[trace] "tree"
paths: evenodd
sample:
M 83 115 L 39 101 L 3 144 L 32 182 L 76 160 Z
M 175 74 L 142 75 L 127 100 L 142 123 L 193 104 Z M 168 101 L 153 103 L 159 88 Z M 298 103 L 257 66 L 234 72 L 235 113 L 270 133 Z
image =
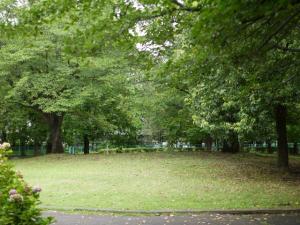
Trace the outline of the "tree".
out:
M 124 144 L 130 144 L 130 142 L 135 142 L 136 133 L 135 128 L 132 123 L 132 119 L 127 108 L 128 100 L 125 98 L 130 98 L 129 90 L 130 84 L 126 81 L 126 77 L 123 75 L 114 75 L 104 78 L 105 85 L 101 84 L 90 86 L 86 94 L 87 96 L 85 103 L 76 108 L 74 111 L 67 116 L 64 126 L 65 134 L 67 138 L 66 142 L 70 144 L 84 143 L 84 153 L 88 155 L 89 151 L 90 141 L 100 141 L 110 142 L 114 145 L 113 140 L 117 141 L 119 145 Z M 121 135 L 124 140 L 122 140 Z
M 178 58 L 189 59 L 180 61 L 188 64 L 175 64 L 184 71 L 188 80 L 192 80 L 194 84 L 190 87 L 195 94 L 190 97 L 193 105 L 200 99 L 200 103 L 207 102 L 211 108 L 218 109 L 221 102 L 214 106 L 214 93 L 219 97 L 226 96 L 225 105 L 239 105 L 235 112 L 229 112 L 231 118 L 234 114 L 235 119 L 228 118 L 221 118 L 220 123 L 230 124 L 235 131 L 242 128 L 235 126 L 252 117 L 248 113 L 253 107 L 259 114 L 268 108 L 272 114 L 275 121 L 278 145 L 278 166 L 282 168 L 288 168 L 288 156 L 286 126 L 287 109 L 299 100 L 298 89 L 299 81 L 296 75 L 299 71 L 299 57 L 297 57 L 299 43 L 297 37 L 299 33 L 297 28 L 299 21 L 299 3 L 295 1 L 240 2 L 234 0 L 230 1 L 211 1 L 205 2 L 195 1 L 191 3 L 187 1 L 182 2 L 176 1 L 167 2 L 161 1 L 148 7 L 149 2 L 144 4 L 145 11 L 144 17 L 148 22 L 146 27 L 148 40 L 153 40 L 162 45 L 167 41 L 171 41 L 175 59 L 178 63 Z M 205 94 L 198 92 L 201 85 L 208 90 Z M 216 120 L 210 117 L 211 113 L 205 113 L 199 113 Z M 189 67 L 189 72 L 183 68 Z M 197 110 L 206 110 L 203 107 Z M 207 124 L 212 124 L 210 119 Z M 199 117 L 196 112 L 195 118 Z
M 9 93 L 10 99 L 34 110 L 42 115 L 49 127 L 48 144 L 48 152 L 57 153 L 63 152 L 62 135 L 62 126 L 65 115 L 82 106 L 85 102 L 89 88 L 93 88 L 103 81 L 102 77 L 106 75 L 111 76 L 121 69 L 122 64 L 113 64 L 120 62 L 116 55 L 118 42 L 111 42 L 119 36 L 119 26 L 107 27 L 108 21 L 112 21 L 116 15 L 114 5 L 111 1 L 107 1 L 106 7 L 97 4 L 92 8 L 97 11 L 97 22 L 102 22 L 101 29 L 95 25 L 90 26 L 91 16 L 96 16 L 95 14 L 88 14 L 85 18 L 85 9 L 90 7 L 89 2 L 61 2 L 61 7 L 51 1 L 38 2 L 30 1 L 21 7 L 17 7 L 16 1 L 10 1 L 3 5 L 15 13 L 11 13 L 15 23 L 8 20 L 3 20 L 2 29 L 7 31 L 8 38 L 4 40 L 0 55 L 4 59 L 0 68 L 11 87 Z M 87 33 L 93 34 L 92 38 L 96 33 L 102 45 L 88 38 Z M 100 63 L 98 68 L 94 66 L 97 59 Z M 56 18 L 59 13 L 60 19 Z M 4 8 L 4 12 L 9 11 Z
M 211 10 L 207 16 L 200 18 L 193 32 L 197 44 L 206 45 L 211 42 L 210 48 L 216 50 L 214 53 L 224 57 L 220 61 L 228 62 L 236 67 L 236 71 L 232 66 L 231 68 L 233 76 L 227 77 L 236 83 L 240 81 L 238 94 L 241 103 L 246 102 L 250 97 L 249 107 L 257 107 L 263 109 L 269 107 L 273 112 L 276 128 L 278 147 L 278 166 L 282 168 L 288 168 L 288 149 L 287 142 L 286 121 L 288 108 L 296 104 L 299 100 L 299 95 L 298 90 L 299 80 L 296 75 L 299 71 L 299 58 L 296 51 L 299 44 L 297 37 L 298 32 L 297 25 L 299 22 L 299 3 L 295 1 L 239 2 L 234 1 L 228 1 L 225 3 L 217 2 L 216 7 L 209 7 L 206 11 Z M 200 34 L 196 34 L 199 30 L 203 30 Z
M 74 107 L 81 103 L 80 94 L 81 84 L 78 75 L 79 72 L 77 64 L 66 59 L 62 54 L 58 46 L 44 37 L 42 39 L 31 39 L 27 40 L 23 37 L 22 42 L 11 42 L 2 47 L 1 55 L 3 58 L 9 55 L 11 59 L 8 63 L 3 65 L 2 70 L 12 86 L 8 96 L 13 100 L 40 113 L 44 118 L 49 127 L 49 142 L 51 145 L 47 151 L 54 153 L 59 153 L 63 152 L 63 148 L 61 134 L 61 127 L 64 114 Z M 28 54 L 29 57 L 21 60 L 22 54 Z M 23 44 L 24 48 L 17 44 Z

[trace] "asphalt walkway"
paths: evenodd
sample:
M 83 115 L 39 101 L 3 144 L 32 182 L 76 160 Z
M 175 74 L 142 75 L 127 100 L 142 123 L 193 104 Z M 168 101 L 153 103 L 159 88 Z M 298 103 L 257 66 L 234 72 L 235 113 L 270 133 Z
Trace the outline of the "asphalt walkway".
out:
M 52 225 L 300 225 L 300 214 L 270 214 L 248 215 L 240 215 L 218 214 L 183 215 L 179 215 L 145 216 L 119 216 L 97 215 L 90 215 L 70 214 L 59 212 L 53 211 L 49 211 L 44 213 L 45 216 L 51 216 L 55 217 L 57 221 Z

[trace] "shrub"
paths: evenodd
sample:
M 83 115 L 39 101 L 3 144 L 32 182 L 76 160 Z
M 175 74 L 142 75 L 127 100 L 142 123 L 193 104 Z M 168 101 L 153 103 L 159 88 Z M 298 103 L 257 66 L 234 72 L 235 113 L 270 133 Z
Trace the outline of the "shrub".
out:
M 11 165 L 7 161 L 7 155 L 12 151 L 8 149 L 11 147 L 8 143 L 4 143 L 1 145 L 0 143 L 0 225 L 49 225 L 52 221 L 52 217 L 45 218 L 41 216 L 41 210 L 36 206 L 40 203 L 39 198 L 39 194 L 41 190 L 39 187 L 30 187 L 23 179 L 22 175 L 19 173 L 14 171 Z

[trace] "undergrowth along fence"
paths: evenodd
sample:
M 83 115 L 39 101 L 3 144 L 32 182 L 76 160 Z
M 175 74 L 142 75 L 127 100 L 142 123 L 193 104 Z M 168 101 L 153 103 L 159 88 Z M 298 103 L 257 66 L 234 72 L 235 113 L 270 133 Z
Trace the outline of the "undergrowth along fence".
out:
M 120 153 L 126 153 L 147 152 L 170 151 L 179 151 L 183 152 L 207 150 L 207 147 L 203 144 L 197 145 L 179 144 L 171 146 L 167 146 L 163 144 L 124 145 L 116 145 L 104 143 L 93 143 L 89 145 L 89 153 L 103 153 L 107 154 Z M 30 145 L 24 146 L 13 146 L 13 157 L 29 157 L 39 155 L 46 155 L 46 146 L 44 145 L 38 147 Z M 241 151 L 246 152 L 253 152 L 270 153 L 270 150 L 266 144 L 249 144 L 243 143 Z M 84 154 L 84 145 L 82 144 L 70 145 L 64 144 L 65 154 Z M 213 144 L 212 147 L 212 151 L 217 151 L 221 150 L 222 146 Z M 276 142 L 271 145 L 271 153 L 276 152 L 277 148 Z M 295 144 L 289 143 L 289 148 L 292 153 Z
M 13 154 L 12 152 L 12 157 L 23 157 L 30 156 L 41 155 L 45 155 L 46 153 L 46 146 L 44 145 L 39 146 L 27 145 L 22 146 L 18 145 L 19 146 L 12 146 Z

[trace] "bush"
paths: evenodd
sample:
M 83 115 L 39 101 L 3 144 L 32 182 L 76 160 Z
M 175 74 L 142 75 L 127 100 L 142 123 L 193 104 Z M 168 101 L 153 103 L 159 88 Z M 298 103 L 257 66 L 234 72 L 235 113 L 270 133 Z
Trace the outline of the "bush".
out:
M 30 187 L 23 179 L 22 175 L 14 171 L 12 167 L 7 161 L 7 154 L 11 152 L 9 143 L 4 143 L 1 145 L 0 143 L 0 208 L 0 225 L 48 225 L 53 221 L 51 217 L 45 218 L 41 216 L 41 210 L 36 206 L 40 203 L 39 198 L 39 194 L 42 190 L 38 187 Z

